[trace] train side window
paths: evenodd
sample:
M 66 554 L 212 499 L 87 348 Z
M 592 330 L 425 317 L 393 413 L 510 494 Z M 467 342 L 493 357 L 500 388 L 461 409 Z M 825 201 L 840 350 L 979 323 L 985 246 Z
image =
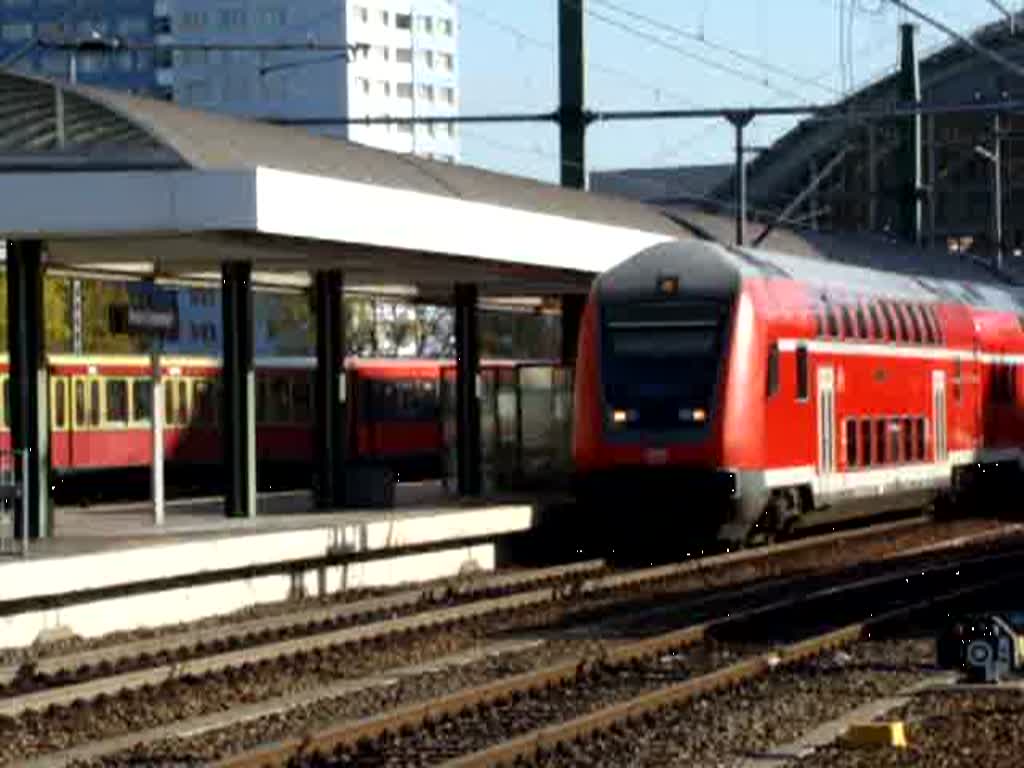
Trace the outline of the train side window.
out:
M 855 337 L 853 318 L 850 309 L 847 305 L 843 304 L 840 308 L 842 319 L 842 331 L 843 335 L 847 340 Z
M 909 328 L 906 316 L 903 310 L 903 306 L 899 304 L 894 304 L 893 307 L 897 322 L 898 330 L 898 340 L 905 342 L 909 342 L 910 338 Z
M 916 457 L 920 461 L 925 460 L 926 454 L 926 420 L 922 417 L 917 417 L 915 433 Z
M 954 359 L 954 369 L 952 383 L 954 401 L 960 403 L 962 399 L 962 361 L 960 357 Z
M 67 401 L 66 380 L 62 378 L 57 378 L 54 383 L 54 427 L 57 429 L 64 429 L 67 425 Z
M 294 412 L 294 419 L 296 423 L 308 423 L 311 418 L 310 381 L 308 376 L 300 373 L 292 382 L 292 400 Z
M 168 426 L 172 426 L 176 424 L 177 412 L 175 408 L 175 389 L 173 381 L 168 380 L 164 382 L 164 423 Z
M 888 460 L 887 451 L 887 439 L 886 428 L 887 424 L 886 419 L 882 418 L 875 421 L 875 439 L 874 443 L 876 452 L 876 460 L 878 464 L 886 464 Z
M 898 338 L 893 308 L 891 304 L 883 301 L 880 305 L 883 317 L 885 321 L 887 339 L 890 341 L 896 341 Z
M 888 438 L 889 442 L 888 449 L 888 457 L 890 462 L 894 463 L 898 463 L 902 460 L 901 453 L 901 420 L 897 418 L 889 420 L 888 429 Z
M 278 375 L 270 379 L 270 395 L 269 418 L 274 423 L 287 423 L 290 419 L 290 389 L 288 377 Z
M 825 328 L 823 313 L 820 309 L 815 309 L 813 313 L 814 314 L 815 328 L 815 335 L 820 338 L 824 336 Z
M 128 388 L 126 379 L 109 379 L 105 382 L 106 408 L 106 422 L 111 423 L 123 424 L 128 422 Z
M 0 396 L 2 396 L 2 403 L 0 403 L 0 409 L 3 413 L 3 423 L 6 428 L 10 429 L 10 410 L 9 406 L 10 398 L 10 381 L 8 376 L 3 378 L 2 392 L 0 392 Z
M 938 342 L 936 330 L 933 325 L 932 318 L 927 306 L 921 306 L 919 309 L 923 327 L 926 344 L 935 345 Z
M 216 406 L 212 382 L 208 380 L 195 380 L 193 384 L 193 411 L 198 424 L 209 425 L 215 424 L 217 419 Z
M 903 460 L 909 462 L 917 459 L 915 448 L 914 420 L 906 416 L 903 420 Z
M 860 439 L 862 450 L 862 466 L 869 467 L 873 464 L 872 445 L 872 423 L 870 419 L 862 419 L 860 423 L 861 436 Z
M 185 380 L 179 380 L 177 384 L 177 400 L 176 404 L 177 408 L 176 419 L 178 424 L 186 425 L 190 422 L 189 403 L 189 383 Z
M 801 344 L 796 347 L 796 400 L 807 400 L 809 395 L 809 370 L 808 351 L 806 346 Z
M 772 397 L 778 392 L 779 386 L 779 350 L 777 344 L 772 344 L 769 350 L 767 362 L 767 372 L 766 393 L 767 397 Z
M 868 339 L 870 336 L 867 319 L 863 304 L 858 303 L 855 308 L 855 313 L 857 329 L 857 334 L 860 339 Z
M 856 419 L 846 419 L 845 429 L 846 435 L 846 463 L 848 468 L 854 468 L 858 466 L 858 432 Z
M 838 309 L 832 305 L 827 305 L 825 310 L 826 316 L 828 336 L 832 338 L 838 338 L 840 334 L 839 330 Z
M 884 330 L 876 303 L 872 301 L 867 304 L 867 310 L 871 323 L 871 337 L 878 340 L 884 339 Z
M 257 423 L 267 423 L 269 420 L 269 404 L 270 400 L 269 383 L 265 376 L 262 376 L 257 379 L 256 386 L 256 419 Z
M 152 385 L 150 381 L 145 379 L 134 379 L 132 383 L 132 416 L 134 422 L 145 422 L 150 419 L 152 409 L 151 405 L 152 391 Z
M 924 335 L 920 317 L 918 313 L 918 308 L 916 304 L 906 304 L 906 312 L 910 320 L 911 333 L 913 342 L 919 344 L 924 342 Z
M 87 410 L 86 399 L 87 395 L 85 382 L 79 378 L 74 381 L 74 399 L 75 397 L 74 417 L 75 427 L 84 427 L 87 423 Z
M 941 344 L 944 342 L 944 335 L 942 329 L 942 327 L 938 313 L 934 307 L 928 305 L 927 311 L 932 320 L 933 325 L 935 332 L 936 343 Z
M 90 382 L 89 425 L 98 427 L 101 422 L 100 397 L 101 390 L 99 380 L 93 378 Z

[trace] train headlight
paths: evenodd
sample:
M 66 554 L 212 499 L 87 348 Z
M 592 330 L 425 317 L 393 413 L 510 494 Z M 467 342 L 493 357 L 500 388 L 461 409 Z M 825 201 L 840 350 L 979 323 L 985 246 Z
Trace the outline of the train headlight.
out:
M 624 410 L 614 410 L 612 413 L 612 422 L 619 425 L 624 424 L 628 422 L 628 412 Z
M 693 410 L 692 417 L 695 422 L 703 422 L 707 419 L 707 414 L 705 410 L 699 408 Z

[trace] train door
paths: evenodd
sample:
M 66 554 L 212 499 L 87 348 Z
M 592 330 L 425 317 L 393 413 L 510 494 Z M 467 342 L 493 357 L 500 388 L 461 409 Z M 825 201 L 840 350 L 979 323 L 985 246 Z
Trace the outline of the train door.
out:
M 102 455 L 92 455 L 97 452 L 94 443 L 95 435 L 100 426 L 101 404 L 101 391 L 99 378 L 92 376 L 77 376 L 72 379 L 73 393 L 70 450 L 70 465 L 76 468 L 88 468 L 101 459 Z
M 932 417 L 934 434 L 933 441 L 936 462 L 944 462 L 947 458 L 947 418 L 946 395 L 946 376 L 944 371 L 933 371 L 932 382 L 933 408 Z
M 823 475 L 831 474 L 835 468 L 835 376 L 834 369 L 828 365 L 817 368 L 817 423 L 818 445 L 818 474 Z

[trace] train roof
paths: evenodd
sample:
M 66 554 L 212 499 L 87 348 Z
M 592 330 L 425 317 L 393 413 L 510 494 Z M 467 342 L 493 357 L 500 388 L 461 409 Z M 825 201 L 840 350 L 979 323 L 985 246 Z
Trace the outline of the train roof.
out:
M 742 279 L 758 277 L 790 279 L 802 282 L 837 299 L 847 295 L 869 295 L 914 301 L 959 303 L 978 308 L 1024 314 L 1024 288 L 991 275 L 979 266 L 943 253 L 908 248 L 876 247 L 867 238 L 858 242 L 852 238 L 845 241 L 841 251 L 833 251 L 834 259 L 806 257 L 771 250 L 728 246 L 705 241 L 677 241 L 653 246 L 607 272 L 599 280 L 607 290 L 629 292 L 640 279 L 644 286 L 652 286 L 651 275 L 663 274 L 668 269 L 677 270 L 684 283 L 696 284 L 710 295 L 725 295 Z

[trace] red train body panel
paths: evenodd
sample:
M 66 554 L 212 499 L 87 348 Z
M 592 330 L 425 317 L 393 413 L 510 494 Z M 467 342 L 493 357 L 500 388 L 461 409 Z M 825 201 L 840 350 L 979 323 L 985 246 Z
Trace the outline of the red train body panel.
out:
M 937 496 L 962 486 L 979 465 L 1020 469 L 1024 439 L 1024 393 L 1015 367 L 1024 361 L 1024 297 L 1016 287 L 991 281 L 974 283 L 922 274 L 914 276 L 695 242 L 658 245 L 608 272 L 596 281 L 584 315 L 577 361 L 573 446 L 580 491 L 596 506 L 641 488 L 668 505 L 667 518 L 688 526 L 705 525 L 727 539 L 743 538 L 753 527 L 778 527 L 810 511 L 850 504 L 892 505 L 916 495 Z

